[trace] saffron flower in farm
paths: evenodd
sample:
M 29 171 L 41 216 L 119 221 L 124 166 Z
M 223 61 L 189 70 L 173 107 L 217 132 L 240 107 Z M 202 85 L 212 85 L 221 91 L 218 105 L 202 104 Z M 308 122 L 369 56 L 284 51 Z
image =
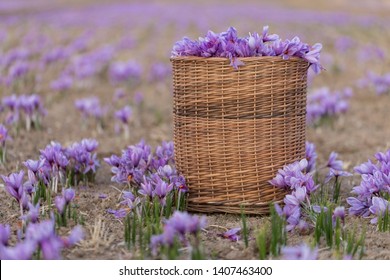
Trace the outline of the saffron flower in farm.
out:
M 370 71 L 366 75 L 366 77 L 359 81 L 359 85 L 363 88 L 373 88 L 378 96 L 383 94 L 390 93 L 390 73 L 387 73 L 383 75 L 380 75 Z
M 126 140 L 127 138 L 128 140 L 130 131 L 129 130 L 129 122 L 131 118 L 132 114 L 132 110 L 130 106 L 126 106 L 121 109 L 115 112 L 114 117 L 115 115 L 116 120 L 115 129 L 116 133 L 120 133 L 120 131 L 123 131 Z
M 281 250 L 282 256 L 283 259 L 288 260 L 316 260 L 318 256 L 318 249 L 311 249 L 307 244 L 303 243 L 303 244 L 296 246 L 287 247 L 283 247 Z
M 378 217 L 383 216 L 389 207 L 388 197 L 390 193 L 390 149 L 385 152 L 380 152 L 375 154 L 376 163 L 370 160 L 357 166 L 354 168 L 355 172 L 361 175 L 361 179 L 360 184 L 356 186 L 352 189 L 352 193 L 356 195 L 356 197 L 351 197 L 347 198 L 347 202 L 350 206 L 349 211 L 351 215 L 366 217 L 374 215 L 374 218 L 370 221 L 376 224 L 378 221 Z
M 5 163 L 6 159 L 6 142 L 8 142 L 12 140 L 12 138 L 8 135 L 8 131 L 6 127 L 4 125 L 0 124 L 0 163 Z
M 349 108 L 349 100 L 352 95 L 352 90 L 349 88 L 345 88 L 344 90 L 340 91 L 331 92 L 329 88 L 324 87 L 313 91 L 313 92 L 308 95 L 307 108 L 307 124 L 314 125 L 319 124 L 320 121 L 334 117 L 347 112 Z
M 76 100 L 74 104 L 75 104 L 76 109 L 80 111 L 84 120 L 85 121 L 86 121 L 90 118 L 94 118 L 97 122 L 98 123 L 98 127 L 101 127 L 103 118 L 106 114 L 107 112 L 107 108 L 102 106 L 99 99 L 96 97 L 87 97 L 89 98 L 84 98 Z
M 49 219 L 50 220 L 45 220 L 38 223 L 29 223 L 24 234 L 23 239 L 18 242 L 14 247 L 8 246 L 8 242 L 0 243 L 0 258 L 4 260 L 24 260 L 31 259 L 34 253 L 38 251 L 42 252 L 42 257 L 47 260 L 55 260 L 61 258 L 61 253 L 63 249 L 72 247 L 82 240 L 84 236 L 84 232 L 80 226 L 74 227 L 69 235 L 62 237 L 58 235 L 55 230 L 55 224 L 53 220 Z M 10 238 L 8 233 L 8 237 L 4 236 L 4 240 Z M 2 229 L 4 225 L 0 225 L 0 229 Z
M 222 237 L 226 239 L 230 239 L 232 241 L 238 241 L 240 238 L 239 233 L 241 230 L 241 228 L 240 227 L 236 228 L 233 228 L 219 235 Z
M 158 248 L 163 247 L 169 248 L 167 250 L 172 250 L 176 240 L 183 244 L 187 244 L 191 246 L 191 249 L 195 251 L 199 251 L 199 244 L 198 235 L 201 230 L 206 227 L 207 222 L 205 216 L 198 216 L 189 214 L 186 212 L 175 211 L 170 219 L 166 220 L 164 224 L 164 230 L 162 234 L 152 236 L 151 241 L 151 248 L 154 253 L 157 253 Z M 190 245 L 190 240 L 189 241 L 188 235 L 192 235 L 195 237 L 196 241 L 194 245 Z
M 280 57 L 283 59 L 289 59 L 292 57 L 297 57 L 306 60 L 311 66 L 315 73 L 319 73 L 323 67 L 320 64 L 320 53 L 323 46 L 319 43 L 312 45 L 302 42 L 297 36 L 290 40 L 282 40 L 277 34 L 268 34 L 268 26 L 265 26 L 261 34 L 255 33 L 245 37 L 239 37 L 235 28 L 231 27 L 225 32 L 220 33 L 208 32 L 205 37 L 200 37 L 199 40 L 191 40 L 186 37 L 175 43 L 172 52 L 172 57 L 184 56 L 217 57 L 224 57 L 230 59 L 231 65 L 236 69 L 245 64 L 239 59 L 242 57 L 252 57 L 271 56 Z
M 119 61 L 121 62 L 116 62 L 111 64 L 109 69 L 109 73 L 110 79 L 113 84 L 117 84 L 125 82 L 131 82 L 135 83 L 138 82 L 141 76 L 141 72 L 142 72 L 141 66 L 137 63 L 133 61 L 129 61 L 125 62 Z
M 15 95 L 5 96 L 2 100 L 2 105 L 7 112 L 6 121 L 7 125 L 13 124 L 18 125 L 22 120 L 22 116 L 24 116 L 24 120 L 25 126 L 28 131 L 32 128 L 40 128 L 41 123 L 43 118 L 47 113 L 40 96 L 36 94 L 30 95 L 21 95 L 19 96 Z

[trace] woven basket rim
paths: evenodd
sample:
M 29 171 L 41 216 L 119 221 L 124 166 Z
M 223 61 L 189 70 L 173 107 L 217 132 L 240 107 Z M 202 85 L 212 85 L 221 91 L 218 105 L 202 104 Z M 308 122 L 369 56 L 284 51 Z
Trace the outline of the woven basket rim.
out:
M 283 59 L 282 57 L 278 56 L 255 56 L 253 57 L 237 57 L 240 61 L 245 62 L 267 61 L 271 62 L 280 61 L 288 62 L 289 61 L 300 61 L 309 63 L 302 58 L 296 57 L 291 57 L 287 59 Z M 174 57 L 171 57 L 170 60 L 171 62 L 176 61 L 201 61 L 220 62 L 230 61 L 229 58 L 221 57 L 209 57 L 189 56 L 178 56 Z

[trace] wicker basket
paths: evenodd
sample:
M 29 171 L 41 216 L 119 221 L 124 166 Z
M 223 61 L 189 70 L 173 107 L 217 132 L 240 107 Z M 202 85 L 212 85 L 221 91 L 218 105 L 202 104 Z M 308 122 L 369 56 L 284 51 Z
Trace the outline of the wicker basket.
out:
M 247 214 L 265 214 L 269 212 L 269 207 L 272 202 L 280 202 L 286 194 L 281 190 L 273 187 L 268 182 L 283 165 L 303 158 L 305 153 L 307 71 L 309 64 L 298 57 L 284 60 L 279 57 L 263 57 L 241 58 L 245 65 L 235 71 L 226 58 L 176 57 L 171 59 L 173 66 L 174 106 L 174 134 L 175 158 L 178 170 L 186 177 L 189 187 L 188 210 L 198 212 L 212 212 L 241 213 L 241 206 Z

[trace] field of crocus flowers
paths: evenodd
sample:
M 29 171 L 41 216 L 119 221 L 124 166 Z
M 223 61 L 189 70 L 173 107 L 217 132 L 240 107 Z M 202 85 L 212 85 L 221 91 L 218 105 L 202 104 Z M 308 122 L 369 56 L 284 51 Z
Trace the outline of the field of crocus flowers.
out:
M 317 1 L 202 1 L 93 1 L 5 0 L 0 3 L 0 181 L 0 259 L 390 259 L 390 133 L 389 118 L 390 94 L 389 27 L 390 3 L 384 0 L 364 1 L 341 0 Z M 272 205 L 270 216 L 186 213 L 186 201 L 189 185 L 175 165 L 173 139 L 171 56 L 221 56 L 231 60 L 232 67 L 239 68 L 241 56 L 279 56 L 283 59 L 298 57 L 313 65 L 308 71 L 306 156 L 276 172 L 269 184 L 288 191 L 283 203 Z

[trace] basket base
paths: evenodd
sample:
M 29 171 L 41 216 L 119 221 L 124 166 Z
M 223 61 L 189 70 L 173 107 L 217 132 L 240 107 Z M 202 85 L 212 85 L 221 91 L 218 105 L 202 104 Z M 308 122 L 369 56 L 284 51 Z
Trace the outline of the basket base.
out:
M 210 213 L 221 213 L 238 214 L 245 213 L 243 214 L 260 215 L 266 215 L 270 214 L 270 204 L 264 204 L 266 203 L 254 205 L 243 205 L 242 207 L 239 205 L 231 205 L 212 203 L 193 203 L 189 202 L 187 209 L 187 211 L 191 212 Z M 282 201 L 276 201 L 274 202 L 280 204 L 284 202 Z

